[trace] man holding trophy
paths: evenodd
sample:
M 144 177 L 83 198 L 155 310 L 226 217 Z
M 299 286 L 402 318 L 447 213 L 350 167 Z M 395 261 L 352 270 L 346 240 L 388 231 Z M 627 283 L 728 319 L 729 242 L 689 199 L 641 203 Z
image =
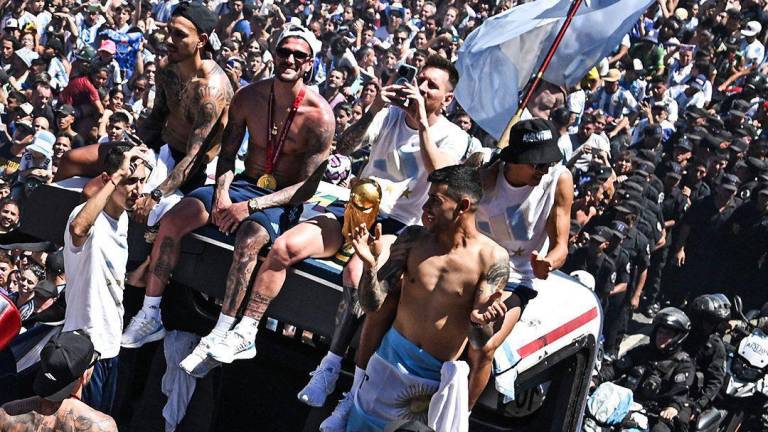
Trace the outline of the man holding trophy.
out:
M 381 235 L 383 248 L 392 243 L 396 234 L 409 225 L 419 224 L 422 206 L 427 200 L 428 185 L 427 176 L 436 169 L 458 163 L 466 150 L 468 141 L 466 133 L 442 116 L 442 110 L 453 100 L 453 90 L 458 80 L 458 74 L 451 63 L 439 57 L 432 57 L 417 77 L 417 82 L 385 86 L 368 112 L 341 136 L 337 150 L 347 155 L 365 143 L 371 143 L 370 163 L 362 172 L 362 179 L 354 185 L 343 223 L 330 213 L 296 225 L 276 239 L 265 261 L 259 269 L 245 314 L 249 322 L 260 320 L 270 303 L 279 293 L 284 283 L 288 268 L 306 258 L 333 258 L 350 238 L 348 229 L 362 222 L 371 227 L 373 220 L 369 208 L 360 202 L 377 202 L 370 180 L 374 180 L 381 189 L 377 234 Z M 344 299 L 339 306 L 331 349 L 314 372 L 312 380 L 298 397 L 311 406 L 322 406 L 326 398 L 334 389 L 341 366 L 341 360 L 361 320 L 362 309 L 355 299 L 363 268 L 360 258 L 353 256 L 343 270 Z M 321 430 L 333 430 L 346 423 L 351 392 L 330 418 L 323 423 Z M 229 347 L 227 352 L 214 352 L 222 345 L 217 345 L 211 353 L 214 358 L 236 358 L 239 354 L 237 345 Z M 379 341 L 367 340 L 363 336 L 359 352 L 372 353 Z M 357 387 L 364 376 L 364 365 L 356 368 L 353 389 Z M 255 338 L 255 331 L 248 334 L 251 344 Z M 356 220 L 346 221 L 352 215 Z

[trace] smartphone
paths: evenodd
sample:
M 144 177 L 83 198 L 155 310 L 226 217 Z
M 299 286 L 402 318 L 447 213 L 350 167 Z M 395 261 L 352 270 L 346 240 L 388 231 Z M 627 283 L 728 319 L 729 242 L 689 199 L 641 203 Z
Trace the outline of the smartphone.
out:
M 403 85 L 407 83 L 412 84 L 414 81 L 417 73 L 417 69 L 413 66 L 406 64 L 400 64 L 397 69 L 397 77 L 394 84 Z

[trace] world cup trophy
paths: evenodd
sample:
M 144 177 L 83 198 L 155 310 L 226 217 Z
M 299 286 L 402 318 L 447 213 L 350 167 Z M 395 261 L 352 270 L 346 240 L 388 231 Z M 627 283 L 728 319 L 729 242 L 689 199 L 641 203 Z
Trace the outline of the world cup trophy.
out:
M 382 197 L 382 191 L 380 186 L 375 180 L 367 178 L 353 180 L 349 199 L 346 205 L 344 213 L 344 222 L 342 228 L 342 234 L 346 242 L 333 258 L 333 261 L 340 265 L 345 265 L 354 253 L 354 249 L 351 243 L 351 235 L 355 228 L 363 224 L 369 229 L 374 225 L 377 216 Z

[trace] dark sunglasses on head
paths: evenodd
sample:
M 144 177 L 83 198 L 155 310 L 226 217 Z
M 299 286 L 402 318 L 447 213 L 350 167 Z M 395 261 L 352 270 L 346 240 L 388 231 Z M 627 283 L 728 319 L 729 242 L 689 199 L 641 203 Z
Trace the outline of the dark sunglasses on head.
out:
M 310 58 L 310 54 L 300 51 L 291 50 L 287 48 L 283 47 L 276 48 L 276 55 L 281 58 L 288 59 L 292 55 L 295 60 L 302 62 Z
M 92 360 L 88 367 L 89 368 L 93 367 L 99 361 L 101 357 L 100 353 L 98 351 L 94 351 L 94 355 Z

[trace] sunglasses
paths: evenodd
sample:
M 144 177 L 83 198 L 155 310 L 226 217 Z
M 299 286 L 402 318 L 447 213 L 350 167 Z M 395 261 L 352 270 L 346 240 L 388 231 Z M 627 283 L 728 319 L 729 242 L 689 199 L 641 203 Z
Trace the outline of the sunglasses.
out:
M 88 367 L 89 368 L 94 367 L 101 357 L 100 353 L 98 351 L 94 351 L 94 355 L 92 360 Z
M 302 51 L 291 50 L 284 47 L 278 47 L 275 52 L 277 56 L 284 59 L 288 59 L 292 55 L 297 62 L 303 62 L 310 58 L 310 54 Z

